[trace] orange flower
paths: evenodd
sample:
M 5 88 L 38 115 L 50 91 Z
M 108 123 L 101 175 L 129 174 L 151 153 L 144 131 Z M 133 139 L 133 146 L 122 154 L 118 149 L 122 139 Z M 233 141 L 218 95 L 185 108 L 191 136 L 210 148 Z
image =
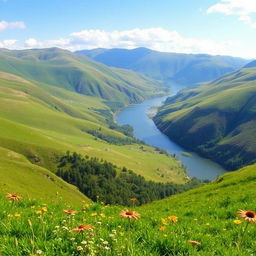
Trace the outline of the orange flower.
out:
M 77 211 L 69 209 L 65 209 L 67 210 L 63 210 L 63 212 L 69 215 L 74 215 L 78 212 Z
M 135 211 L 128 210 L 124 210 L 120 212 L 120 216 L 121 218 L 134 219 L 138 219 L 140 218 L 140 214 Z
M 239 210 L 238 213 L 238 217 L 244 219 L 246 220 L 244 221 L 251 222 L 256 222 L 256 213 L 254 211 L 250 210 Z
M 192 240 L 188 240 L 188 241 L 190 244 L 198 246 L 202 244 L 201 243 L 197 241 Z
M 13 201 L 18 201 L 24 199 L 22 197 L 16 194 L 10 194 L 10 193 L 6 195 L 6 199 L 7 198 Z
M 92 228 L 94 227 L 90 224 L 86 225 L 80 225 L 77 227 L 71 230 L 72 232 L 76 232 L 81 233 L 91 228 Z
M 166 230 L 166 226 L 162 226 L 158 229 L 161 231 L 165 231 Z
M 168 219 L 172 222 L 174 223 L 178 222 L 178 217 L 176 216 L 169 216 Z
M 137 198 L 130 198 L 130 201 L 134 202 L 137 201 Z

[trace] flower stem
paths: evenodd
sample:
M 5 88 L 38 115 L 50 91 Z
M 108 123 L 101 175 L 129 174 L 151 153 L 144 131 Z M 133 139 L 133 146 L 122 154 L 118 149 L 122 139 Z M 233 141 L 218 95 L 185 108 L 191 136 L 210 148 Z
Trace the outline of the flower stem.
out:
M 238 249 L 240 249 L 244 239 L 245 234 L 249 224 L 249 222 L 247 222 L 241 237 L 239 242 L 238 243 Z

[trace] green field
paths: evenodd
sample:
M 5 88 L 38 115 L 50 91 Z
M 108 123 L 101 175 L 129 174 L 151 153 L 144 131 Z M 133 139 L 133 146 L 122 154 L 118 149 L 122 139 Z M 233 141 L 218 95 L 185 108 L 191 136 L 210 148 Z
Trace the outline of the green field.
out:
M 256 234 L 255 223 L 247 223 L 243 220 L 238 221 L 237 210 L 255 210 L 255 198 L 254 194 L 256 182 L 256 166 L 252 165 L 235 172 L 225 174 L 210 184 L 175 196 L 140 207 L 131 208 L 141 214 L 141 218 L 134 220 L 122 219 L 119 214 L 123 207 L 106 206 L 100 203 L 74 205 L 63 201 L 57 197 L 58 204 L 46 200 L 38 201 L 31 200 L 21 193 L 24 199 L 13 203 L 8 203 L 8 199 L 4 197 L 4 192 L 0 196 L 0 205 L 3 210 L 0 214 L 0 238 L 1 244 L 0 249 L 1 255 L 36 255 L 42 252 L 42 255 L 102 255 L 161 256 L 173 255 L 210 256 L 215 255 L 228 256 L 232 255 L 239 256 L 255 255 L 256 251 L 254 238 Z M 71 231 L 80 225 L 87 225 L 88 230 L 80 233 Z M 63 212 L 64 208 L 78 211 L 74 216 L 69 216 Z M 192 240 L 199 242 L 199 245 L 193 245 L 187 241 Z
M 255 163 L 256 155 L 256 118 L 256 93 L 255 80 L 256 70 L 253 66 L 252 68 L 244 68 L 236 72 L 232 73 L 202 87 L 181 92 L 177 95 L 168 99 L 166 103 L 160 110 L 154 120 L 160 129 L 171 138 L 186 147 L 196 151 L 207 157 L 219 162 L 227 168 L 233 170 L 249 164 Z

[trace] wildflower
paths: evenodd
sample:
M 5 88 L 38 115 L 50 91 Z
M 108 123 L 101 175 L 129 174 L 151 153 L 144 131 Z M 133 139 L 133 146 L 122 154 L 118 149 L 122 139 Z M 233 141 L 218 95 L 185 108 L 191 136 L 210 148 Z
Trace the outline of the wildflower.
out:
M 45 206 L 41 208 L 41 210 L 43 213 L 48 211 L 47 206 L 46 208 Z
M 254 211 L 250 210 L 244 211 L 246 210 L 239 210 L 238 213 L 238 217 L 244 219 L 246 220 L 244 221 L 251 222 L 256 222 L 256 213 Z
M 165 234 L 162 236 L 166 238 L 167 236 L 167 234 Z
M 14 216 L 16 217 L 20 217 L 22 215 L 18 213 L 15 213 Z
M 71 230 L 73 232 L 77 232 L 81 233 L 89 229 L 93 228 L 93 226 L 89 224 L 87 225 L 80 225 L 77 227 Z
M 240 220 L 237 219 L 232 222 L 237 225 L 238 225 L 242 223 L 241 220 Z
M 43 214 L 43 211 L 41 210 L 36 210 L 35 213 L 39 215 Z
M 161 221 L 163 225 L 167 225 L 168 223 L 166 218 L 161 218 Z
M 86 245 L 87 243 L 87 241 L 83 240 L 81 243 L 81 244 Z
M 130 201 L 134 202 L 137 201 L 137 198 L 130 198 Z
M 188 240 L 188 241 L 190 244 L 198 246 L 202 244 L 201 243 L 197 241 L 193 240 Z
M 106 217 L 104 213 L 102 213 L 101 212 L 100 217 L 105 218 Z
M 83 247 L 81 246 L 77 246 L 77 250 L 80 251 L 84 250 L 83 249 Z
M 76 214 L 77 212 L 77 211 L 69 209 L 64 210 L 62 211 L 68 215 L 72 215 L 72 216 Z
M 125 210 L 124 210 L 120 212 L 120 216 L 121 218 L 134 219 L 138 219 L 140 218 L 140 214 L 135 211 Z
M 174 223 L 178 222 L 178 217 L 176 216 L 169 216 L 168 219 L 172 222 Z
M 35 208 L 35 205 L 34 205 L 29 208 L 33 209 Z
M 18 201 L 24 199 L 22 197 L 16 194 L 10 194 L 10 193 L 6 195 L 6 198 L 10 199 L 12 201 Z
M 158 229 L 161 231 L 165 231 L 166 230 L 166 226 L 162 226 Z
M 95 212 L 91 213 L 92 218 L 93 217 L 98 215 L 96 214 L 98 213 Z
M 36 250 L 35 253 L 36 255 L 40 255 L 44 252 L 41 250 Z

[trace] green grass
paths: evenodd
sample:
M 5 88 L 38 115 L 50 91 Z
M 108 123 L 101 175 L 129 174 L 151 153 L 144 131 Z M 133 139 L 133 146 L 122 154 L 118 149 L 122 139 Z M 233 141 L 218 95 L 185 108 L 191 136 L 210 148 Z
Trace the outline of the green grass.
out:
M 227 173 L 208 185 L 159 201 L 140 207 L 132 208 L 141 214 L 141 218 L 137 220 L 129 220 L 120 218 L 119 214 L 123 207 L 105 206 L 99 202 L 86 205 L 75 206 L 62 200 L 57 196 L 58 204 L 47 201 L 36 201 L 25 196 L 23 200 L 8 204 L 8 199 L 4 198 L 4 194 L 0 194 L 0 206 L 2 210 L 0 214 L 0 250 L 2 255 L 37 255 L 39 249 L 46 255 L 97 255 L 164 256 L 173 255 L 210 256 L 215 255 L 228 256 L 232 255 L 239 256 L 255 255 L 255 243 L 256 227 L 254 223 L 249 224 L 242 239 L 246 223 L 242 220 L 241 224 L 234 224 L 239 209 L 254 210 L 256 201 L 254 196 L 256 181 L 255 164 L 232 173 Z M 91 224 L 93 228 L 81 233 L 71 232 L 80 224 Z M 69 217 L 62 211 L 65 209 L 72 209 L 77 211 L 76 215 Z M 187 240 L 197 240 L 201 245 L 193 246 Z M 172 222 L 167 218 L 171 216 L 179 217 L 177 222 Z
M 155 122 L 162 131 L 182 145 L 198 152 L 220 163 L 229 169 L 233 170 L 242 166 L 254 163 L 256 158 L 256 145 L 255 140 L 256 128 L 255 121 L 256 107 L 255 68 L 245 68 L 221 78 L 205 86 L 185 91 L 172 98 L 168 99 L 167 103 L 162 107 L 155 118 Z

